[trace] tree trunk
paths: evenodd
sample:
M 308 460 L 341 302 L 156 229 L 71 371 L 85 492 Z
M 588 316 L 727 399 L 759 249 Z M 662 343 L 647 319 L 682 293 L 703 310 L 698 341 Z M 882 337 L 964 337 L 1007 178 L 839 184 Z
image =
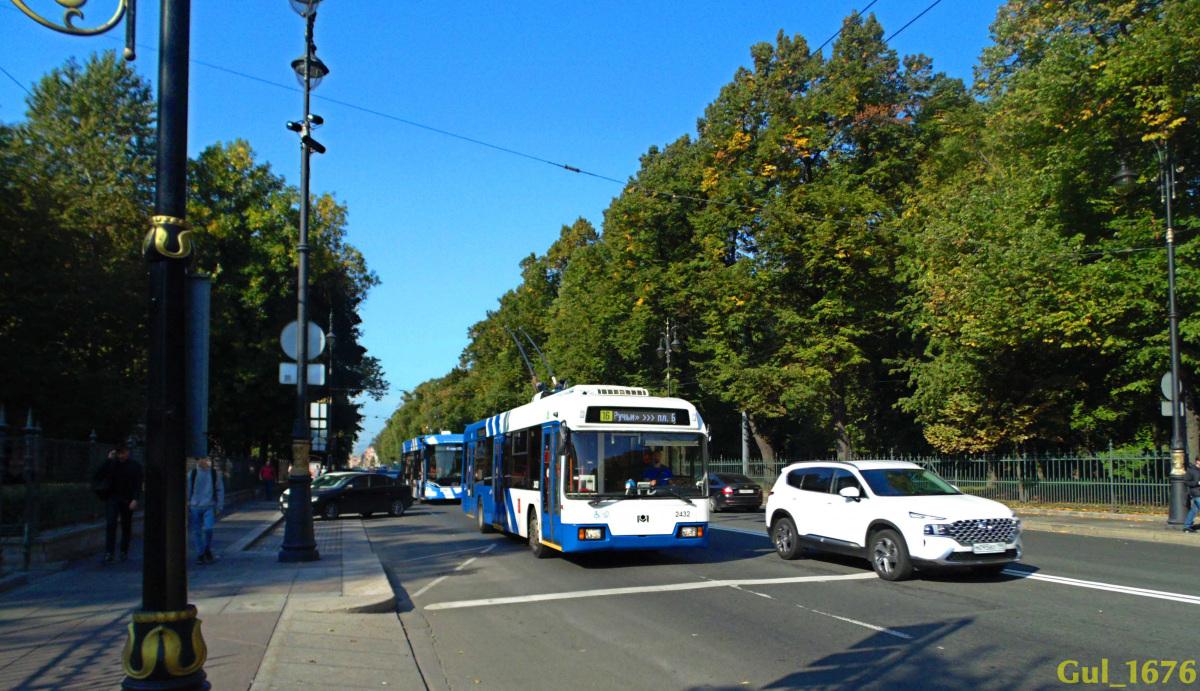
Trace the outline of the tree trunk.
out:
M 834 376 L 831 383 L 833 391 L 830 406 L 831 420 L 834 430 L 836 456 L 839 461 L 852 461 L 853 451 L 847 428 L 847 411 L 844 388 L 839 377 Z
M 1196 409 L 1196 404 L 1190 390 L 1184 389 L 1186 447 L 1188 459 L 1193 460 L 1200 457 L 1200 427 Z
M 759 450 L 763 463 L 766 468 L 773 468 L 775 459 L 775 453 L 773 447 L 760 430 L 753 413 L 747 413 L 747 417 L 749 424 L 751 434 Z

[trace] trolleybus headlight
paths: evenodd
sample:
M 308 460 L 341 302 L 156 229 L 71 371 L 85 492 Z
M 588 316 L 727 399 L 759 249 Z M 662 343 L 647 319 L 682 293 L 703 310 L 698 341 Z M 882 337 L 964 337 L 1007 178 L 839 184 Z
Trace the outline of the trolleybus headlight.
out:
M 679 537 L 684 538 L 696 538 L 703 537 L 703 526 L 681 526 L 679 530 Z
M 578 533 L 579 540 L 601 540 L 604 536 L 604 528 L 600 527 L 591 527 L 589 528 L 579 528 Z

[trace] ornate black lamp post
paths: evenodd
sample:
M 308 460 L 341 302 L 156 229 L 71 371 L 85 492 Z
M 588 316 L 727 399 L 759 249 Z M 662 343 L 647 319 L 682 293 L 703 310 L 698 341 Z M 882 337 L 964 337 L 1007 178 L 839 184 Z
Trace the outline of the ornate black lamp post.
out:
M 146 450 L 143 589 L 142 607 L 134 613 L 124 654 L 124 689 L 209 689 L 204 670 L 206 649 L 195 607 L 187 603 L 184 416 L 184 308 L 185 272 L 191 256 L 190 227 L 186 219 L 187 118 L 190 38 L 190 0 L 161 0 L 155 212 L 142 251 L 149 264 L 149 294 Z M 17 7 L 44 26 L 72 35 L 92 35 L 111 30 L 127 12 L 125 59 L 134 58 L 134 0 L 119 0 L 116 12 L 104 25 L 89 29 L 74 26 L 74 21 L 83 19 L 84 0 L 56 0 L 64 9 L 62 26 L 38 16 L 20 0 L 12 0 Z
M 308 422 L 307 366 L 308 362 L 308 311 L 307 306 L 309 255 L 308 237 L 310 156 L 312 152 L 325 153 L 325 148 L 311 137 L 311 130 L 324 122 L 321 118 L 310 113 L 310 93 L 330 70 L 316 57 L 313 33 L 317 7 L 322 0 L 288 0 L 294 10 L 306 19 L 305 55 L 292 62 L 292 67 L 303 87 L 304 116 L 302 122 L 288 122 L 287 129 L 300 133 L 301 145 L 301 190 L 298 253 L 298 303 L 297 412 L 293 430 L 293 457 L 288 479 L 289 495 L 284 538 L 278 557 L 280 562 L 301 562 L 318 560 L 320 556 L 315 543 L 312 519 L 309 455 L 311 448 L 311 433 Z
M 1187 511 L 1187 493 L 1185 485 L 1186 448 L 1183 433 L 1184 425 L 1181 408 L 1180 345 L 1176 291 L 1175 248 L 1172 205 L 1175 194 L 1175 166 L 1169 143 L 1165 141 L 1151 140 L 1155 149 L 1159 172 L 1157 178 L 1160 188 L 1160 195 L 1165 207 L 1168 284 L 1168 308 L 1170 351 L 1170 368 L 1172 387 L 1170 402 L 1172 413 L 1171 461 L 1172 465 L 1169 482 L 1168 525 L 1182 525 Z M 1126 194 L 1132 192 L 1139 176 L 1123 160 L 1119 171 L 1112 179 L 1113 186 L 1119 193 Z
M 678 324 L 674 323 L 668 318 L 666 323 L 666 327 L 660 338 L 660 344 L 656 351 L 661 360 L 664 356 L 666 360 L 667 380 L 667 395 L 671 397 L 671 353 L 680 351 L 681 345 L 677 337 Z

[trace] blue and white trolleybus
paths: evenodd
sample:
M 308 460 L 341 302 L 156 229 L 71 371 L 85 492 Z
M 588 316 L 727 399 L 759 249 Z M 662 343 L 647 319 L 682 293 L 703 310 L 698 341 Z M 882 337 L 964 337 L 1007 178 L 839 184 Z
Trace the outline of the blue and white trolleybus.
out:
M 707 546 L 709 509 L 706 497 L 708 431 L 694 406 L 682 399 L 650 396 L 646 389 L 582 384 L 554 393 L 540 393 L 528 404 L 469 425 L 464 432 L 465 460 L 463 511 L 475 518 L 482 533 L 497 529 L 526 538 L 535 555 L 542 558 L 552 550 L 567 552 L 606 550 L 643 550 Z
M 436 435 L 424 435 L 402 442 L 402 476 L 406 484 L 413 488 L 413 498 L 428 500 L 454 500 L 462 498 L 463 435 L 444 432 Z

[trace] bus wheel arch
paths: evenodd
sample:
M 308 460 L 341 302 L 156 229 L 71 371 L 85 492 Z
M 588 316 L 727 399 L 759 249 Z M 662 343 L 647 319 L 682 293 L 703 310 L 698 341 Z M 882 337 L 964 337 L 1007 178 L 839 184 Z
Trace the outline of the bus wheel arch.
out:
M 527 522 L 528 534 L 528 541 L 531 551 L 536 559 L 544 559 L 550 555 L 551 549 L 542 542 L 540 534 L 540 524 L 536 509 L 531 507 L 529 513 Z

